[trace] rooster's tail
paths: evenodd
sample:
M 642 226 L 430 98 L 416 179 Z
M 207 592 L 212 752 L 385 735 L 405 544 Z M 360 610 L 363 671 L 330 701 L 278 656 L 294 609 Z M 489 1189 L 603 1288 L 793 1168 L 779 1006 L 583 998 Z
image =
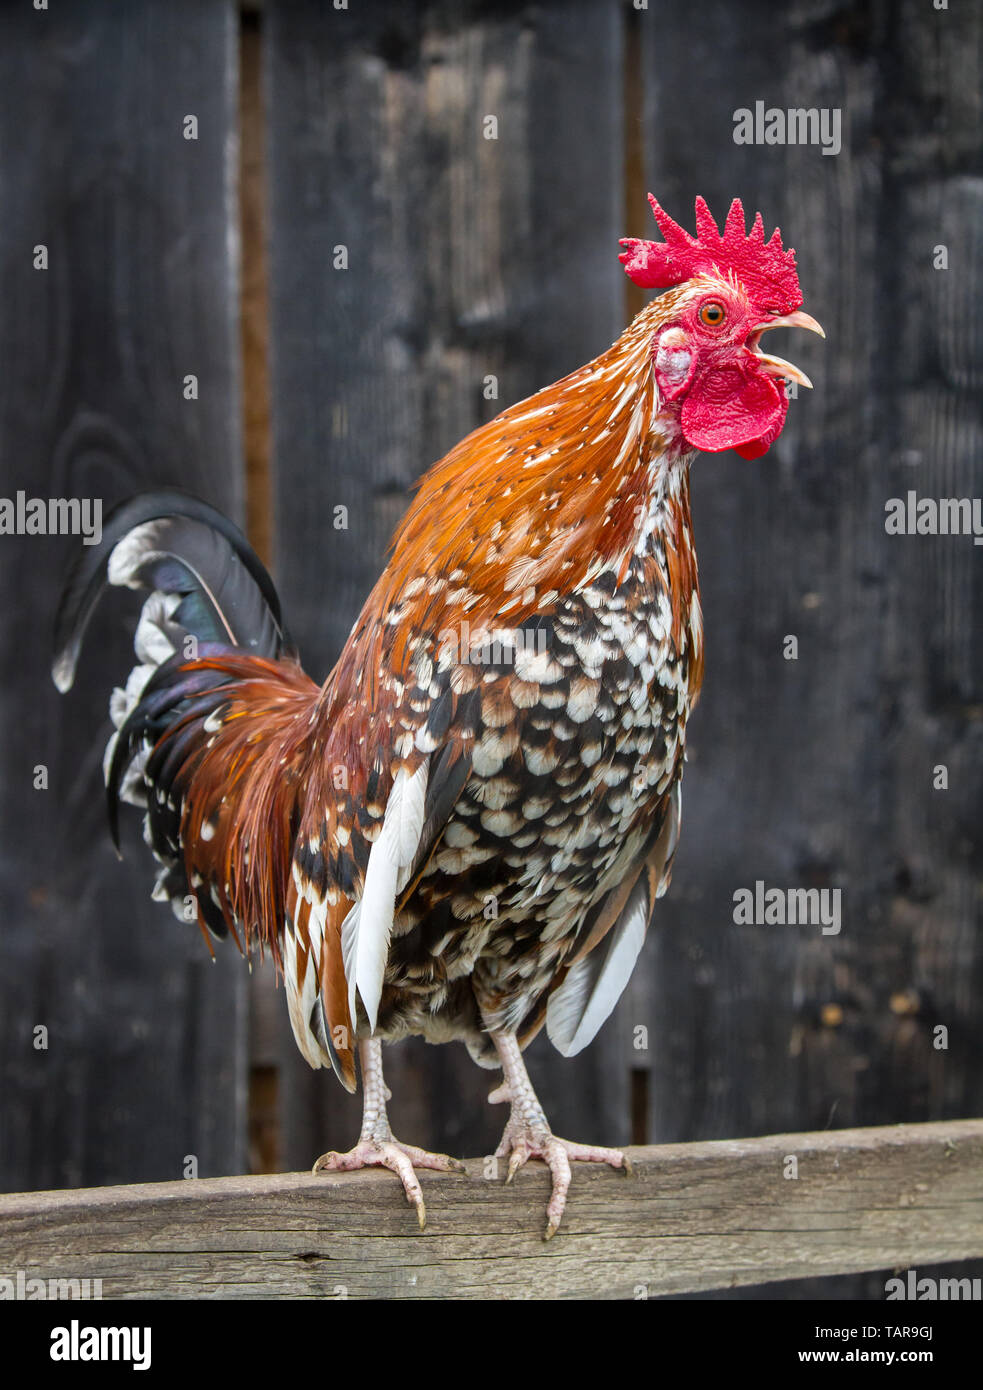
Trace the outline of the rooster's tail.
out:
M 160 490 L 130 499 L 107 518 L 100 545 L 85 548 L 68 578 L 56 620 L 53 681 L 65 693 L 72 685 L 84 633 L 98 600 L 109 584 L 147 593 L 135 635 L 136 665 L 109 701 L 114 730 L 104 758 L 110 826 L 118 848 L 118 804 L 123 800 L 145 810 L 145 837 L 160 865 L 153 896 L 170 902 L 178 918 L 196 920 L 217 938 L 244 925 L 247 947 L 254 932 L 276 952 L 297 790 L 288 777 L 273 778 L 270 763 L 291 749 L 295 757 L 304 755 L 297 713 L 308 715 L 319 690 L 298 667 L 271 578 L 238 529 L 215 509 L 184 493 Z M 264 867 L 273 870 L 259 894 L 251 890 Z M 225 723 L 230 714 L 253 716 Z

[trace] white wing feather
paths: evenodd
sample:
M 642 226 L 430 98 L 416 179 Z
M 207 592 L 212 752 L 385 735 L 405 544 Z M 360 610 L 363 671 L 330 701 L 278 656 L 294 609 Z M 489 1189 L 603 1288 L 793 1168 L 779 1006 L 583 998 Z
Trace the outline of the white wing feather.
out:
M 616 925 L 612 930 L 606 957 L 591 990 L 591 981 L 595 968 L 589 955 L 572 968 L 562 984 L 550 997 L 547 1007 L 546 1027 L 548 1036 L 561 1054 L 568 1057 L 575 1055 L 591 1042 L 614 1008 L 628 982 L 645 939 L 649 913 L 648 892 L 644 874 L 641 874 Z
M 408 880 L 419 846 L 424 824 L 429 762 L 427 758 L 411 776 L 401 769 L 393 782 L 381 830 L 370 851 L 362 896 L 346 917 L 342 931 L 343 962 L 349 989 L 349 1010 L 354 1020 L 356 991 L 362 1000 L 371 1028 L 375 1030 L 392 932 L 396 898 Z

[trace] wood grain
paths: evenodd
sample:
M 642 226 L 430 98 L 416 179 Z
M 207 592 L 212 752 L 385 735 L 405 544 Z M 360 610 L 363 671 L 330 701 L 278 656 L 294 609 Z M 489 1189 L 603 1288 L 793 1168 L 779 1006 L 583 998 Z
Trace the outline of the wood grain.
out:
M 549 1245 L 540 1239 L 549 1181 L 541 1163 L 522 1169 L 511 1188 L 487 1176 L 483 1159 L 469 1162 L 466 1176 L 421 1173 L 428 1211 L 428 1228 L 421 1234 L 393 1176 L 379 1171 L 318 1176 L 292 1174 L 0 1197 L 0 1270 L 24 1270 L 27 1277 L 102 1278 L 104 1298 L 162 1298 L 629 1299 L 835 1273 L 916 1266 L 983 1255 L 983 1121 L 971 1121 L 632 1149 L 633 1177 L 578 1163 L 564 1225 Z M 798 1178 L 785 1178 L 790 1155 L 798 1161 Z

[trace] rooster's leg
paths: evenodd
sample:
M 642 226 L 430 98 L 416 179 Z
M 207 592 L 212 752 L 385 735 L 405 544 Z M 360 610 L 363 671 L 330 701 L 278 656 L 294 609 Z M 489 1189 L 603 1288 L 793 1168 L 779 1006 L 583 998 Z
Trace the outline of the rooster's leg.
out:
M 497 1157 L 510 1157 L 506 1182 L 511 1182 L 517 1171 L 533 1156 L 546 1161 L 552 1176 L 552 1193 L 547 1209 L 547 1223 L 544 1239 L 548 1240 L 554 1235 L 561 1221 L 571 1180 L 570 1160 L 607 1163 L 631 1173 L 630 1162 L 620 1150 L 581 1144 L 554 1136 L 529 1078 L 515 1033 L 490 1033 L 503 1066 L 504 1082 L 488 1096 L 492 1103 L 509 1101 L 511 1109 L 502 1139 L 496 1152 Z
M 321 1156 L 314 1164 L 313 1172 L 354 1170 L 369 1166 L 386 1166 L 401 1179 L 407 1199 L 416 1208 L 420 1229 L 424 1229 L 426 1216 L 422 1191 L 413 1166 L 444 1171 L 465 1171 L 463 1164 L 443 1154 L 435 1154 L 395 1140 L 388 1121 L 386 1103 L 391 1097 L 383 1078 L 381 1041 L 373 1038 L 359 1044 L 363 1090 L 363 1122 L 359 1142 L 346 1154 L 332 1151 Z

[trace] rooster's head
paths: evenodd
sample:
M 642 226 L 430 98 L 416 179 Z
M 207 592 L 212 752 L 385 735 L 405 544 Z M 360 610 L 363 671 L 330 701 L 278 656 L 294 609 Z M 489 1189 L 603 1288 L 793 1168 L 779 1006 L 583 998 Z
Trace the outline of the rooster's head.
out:
M 742 203 L 734 199 L 722 235 L 703 198 L 696 199 L 696 238 L 677 225 L 651 194 L 649 199 L 664 242 L 624 239 L 621 260 L 629 277 L 639 286 L 673 290 L 658 301 L 660 311 L 650 347 L 653 370 L 662 401 L 679 403 L 679 426 L 689 447 L 711 453 L 732 448 L 749 460 L 764 453 L 783 428 L 788 404 L 782 378 L 810 387 L 811 381 L 797 366 L 760 350 L 761 334 L 776 327 L 804 327 L 825 336 L 817 321 L 801 310 L 802 298 L 792 249 L 784 250 L 778 228 L 766 243 L 760 212 L 747 235 Z

